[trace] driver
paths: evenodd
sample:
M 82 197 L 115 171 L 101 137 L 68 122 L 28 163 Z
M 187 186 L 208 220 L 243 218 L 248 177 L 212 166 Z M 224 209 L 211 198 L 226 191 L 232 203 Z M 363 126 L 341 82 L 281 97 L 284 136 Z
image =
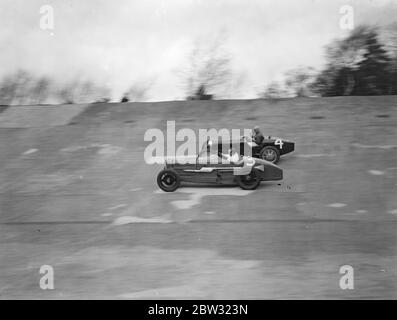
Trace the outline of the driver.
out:
M 264 137 L 260 130 L 259 126 L 255 126 L 253 130 L 252 139 L 257 145 L 259 145 L 263 142 L 264 138 Z

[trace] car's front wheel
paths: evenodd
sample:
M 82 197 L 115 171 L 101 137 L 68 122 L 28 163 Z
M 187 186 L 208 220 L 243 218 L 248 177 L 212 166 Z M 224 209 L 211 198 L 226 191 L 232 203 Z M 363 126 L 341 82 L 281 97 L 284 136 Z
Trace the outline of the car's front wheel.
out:
M 157 181 L 158 185 L 163 191 L 168 192 L 172 192 L 176 190 L 180 185 L 180 177 L 174 170 L 166 169 L 160 172 L 157 177 Z
M 256 169 L 252 169 L 250 173 L 247 175 L 238 175 L 236 179 L 238 184 L 242 189 L 247 190 L 252 190 L 256 189 L 259 185 L 261 180 L 259 175 Z
M 267 161 L 271 162 L 275 164 L 278 163 L 278 162 L 280 158 L 280 153 L 278 149 L 272 146 L 266 146 L 268 147 L 263 148 L 260 153 L 260 158 Z

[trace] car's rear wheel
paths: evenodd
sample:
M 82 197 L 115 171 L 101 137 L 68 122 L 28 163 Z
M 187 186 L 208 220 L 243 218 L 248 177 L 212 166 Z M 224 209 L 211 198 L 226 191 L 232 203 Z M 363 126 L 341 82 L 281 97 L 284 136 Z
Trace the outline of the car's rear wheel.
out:
M 268 147 L 263 148 L 260 153 L 260 158 L 267 161 L 271 162 L 275 164 L 278 163 L 278 162 L 280 158 L 280 153 L 278 149 L 272 146 L 266 146 Z
M 238 184 L 242 189 L 247 190 L 252 190 L 256 189 L 259 185 L 261 180 L 259 175 L 256 169 L 252 169 L 250 173 L 247 175 L 238 175 L 236 179 Z
M 158 185 L 163 191 L 168 192 L 172 192 L 176 190 L 180 185 L 180 177 L 174 170 L 166 169 L 160 172 L 157 177 L 157 181 Z

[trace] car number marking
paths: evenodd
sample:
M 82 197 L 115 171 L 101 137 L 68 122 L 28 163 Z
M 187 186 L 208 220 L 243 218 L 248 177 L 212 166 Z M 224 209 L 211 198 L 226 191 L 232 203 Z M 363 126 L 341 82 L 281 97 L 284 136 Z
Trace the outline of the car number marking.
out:
M 279 146 L 281 150 L 283 146 L 283 141 L 281 139 L 277 139 L 274 144 L 276 145 L 280 145 Z

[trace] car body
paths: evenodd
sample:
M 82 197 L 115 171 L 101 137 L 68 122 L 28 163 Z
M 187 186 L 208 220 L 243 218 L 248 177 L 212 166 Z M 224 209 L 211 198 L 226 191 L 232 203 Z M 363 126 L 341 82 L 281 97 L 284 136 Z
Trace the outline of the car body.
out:
M 166 159 L 164 169 L 157 175 L 157 182 L 160 188 L 168 193 L 174 191 L 179 187 L 182 182 L 199 183 L 223 185 L 227 185 L 238 184 L 242 189 L 251 190 L 256 189 L 261 181 L 269 181 L 282 180 L 283 176 L 283 172 L 281 168 L 269 162 L 262 159 L 244 156 L 237 162 L 226 161 L 218 154 L 217 145 L 208 140 L 204 145 L 199 155 L 192 157 L 170 157 Z
M 295 149 L 295 143 L 291 141 L 284 139 L 278 137 L 266 136 L 261 144 L 257 144 L 253 142 L 251 137 L 241 137 L 240 139 L 232 140 L 222 140 L 214 141 L 214 144 L 218 144 L 218 149 L 221 151 L 222 147 L 227 148 L 232 148 L 240 150 L 240 156 L 250 156 L 262 159 L 271 162 L 275 164 L 279 162 L 281 156 L 293 152 Z

